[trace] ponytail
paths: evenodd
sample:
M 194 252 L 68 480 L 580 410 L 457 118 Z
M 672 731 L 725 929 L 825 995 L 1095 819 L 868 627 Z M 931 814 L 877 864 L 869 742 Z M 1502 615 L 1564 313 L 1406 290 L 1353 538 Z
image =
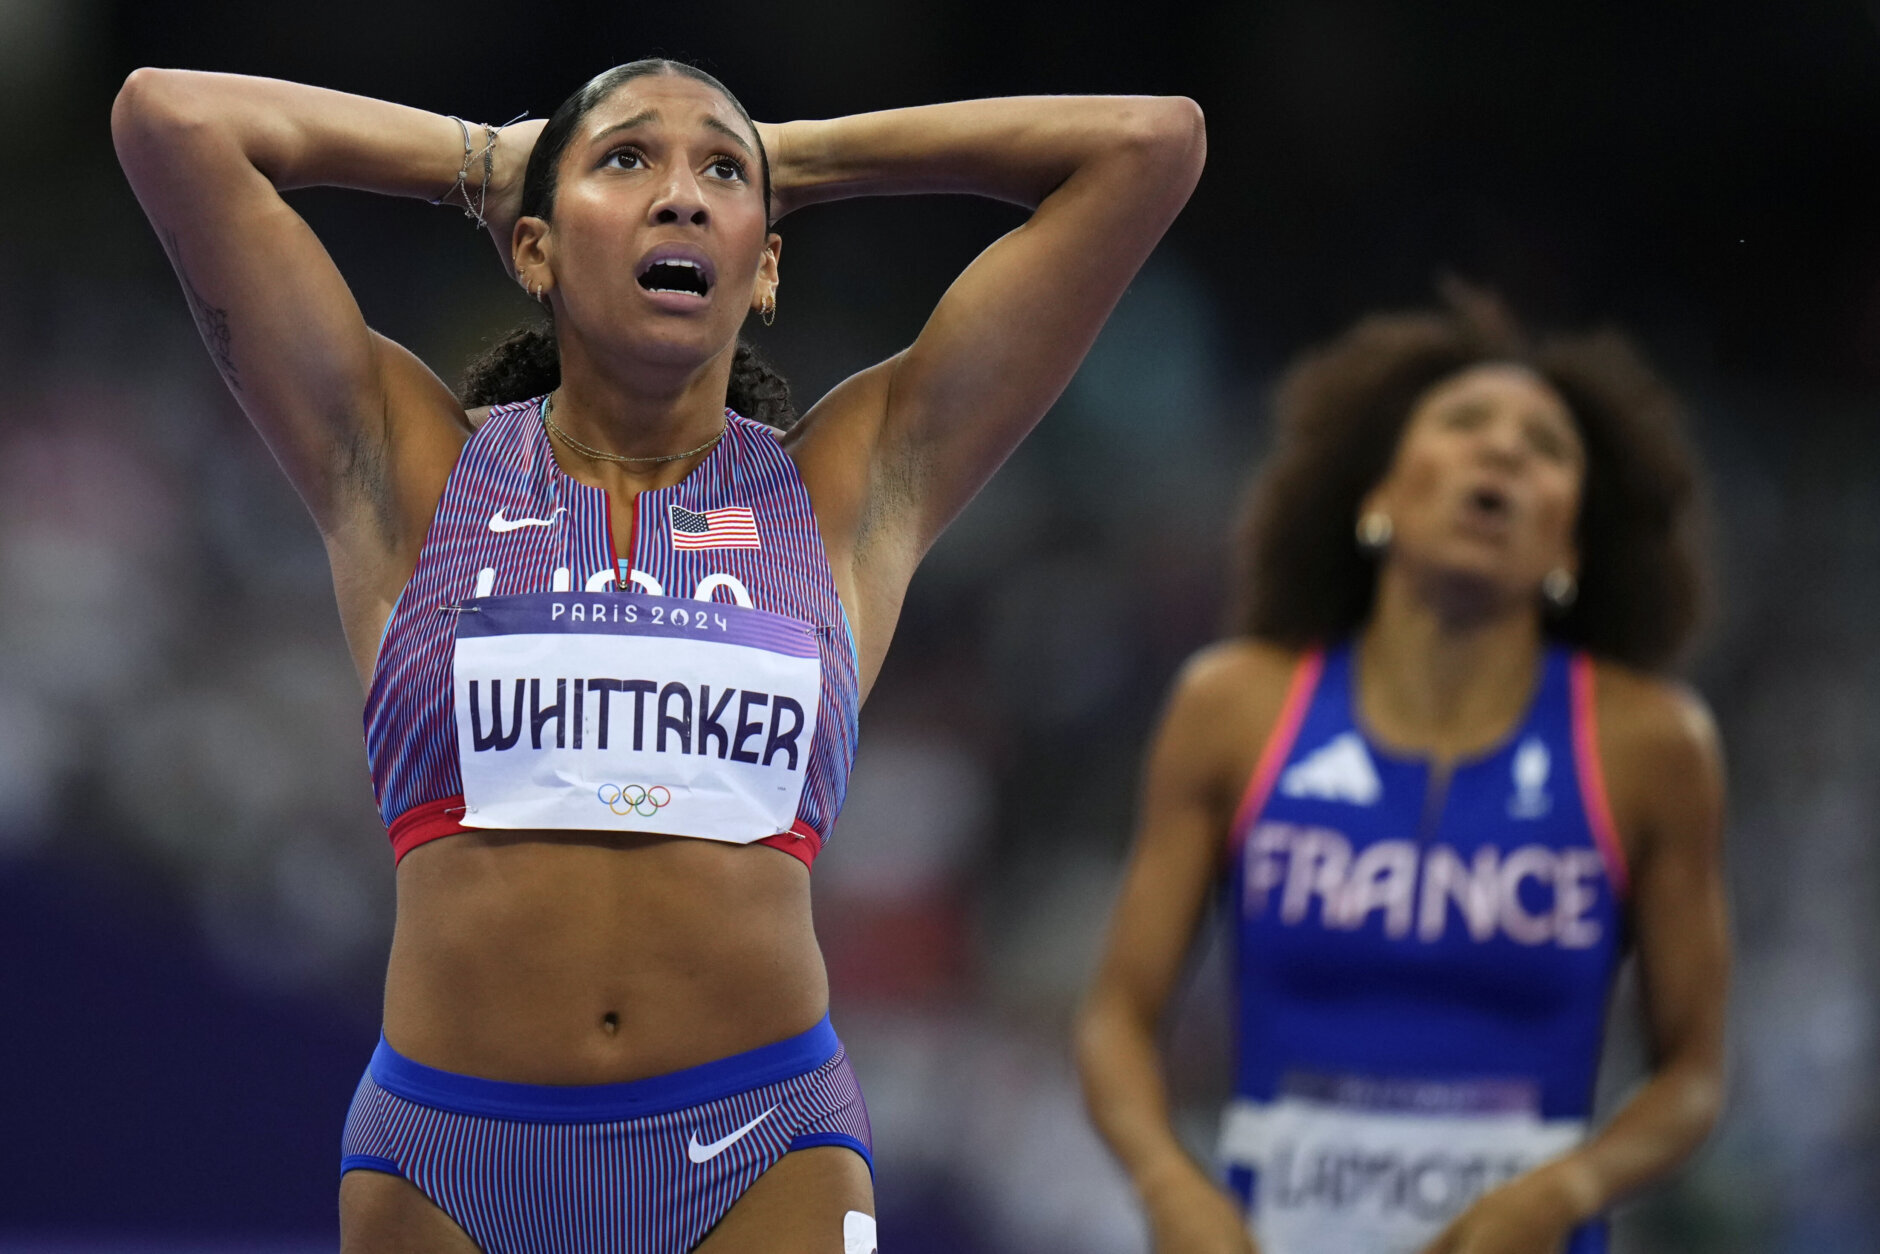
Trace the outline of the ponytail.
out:
M 798 415 L 793 405 L 787 379 L 747 341 L 740 337 L 736 346 L 727 394 L 727 406 L 739 414 L 781 430 L 787 430 L 797 422 Z

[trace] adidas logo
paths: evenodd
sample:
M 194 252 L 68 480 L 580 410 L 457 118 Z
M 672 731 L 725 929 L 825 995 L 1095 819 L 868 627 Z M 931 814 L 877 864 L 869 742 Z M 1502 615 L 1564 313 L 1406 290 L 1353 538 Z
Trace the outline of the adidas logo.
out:
M 1354 732 L 1345 732 L 1285 771 L 1279 785 L 1280 794 L 1294 798 L 1314 798 L 1367 806 L 1375 804 L 1381 796 L 1381 783 L 1361 738 Z

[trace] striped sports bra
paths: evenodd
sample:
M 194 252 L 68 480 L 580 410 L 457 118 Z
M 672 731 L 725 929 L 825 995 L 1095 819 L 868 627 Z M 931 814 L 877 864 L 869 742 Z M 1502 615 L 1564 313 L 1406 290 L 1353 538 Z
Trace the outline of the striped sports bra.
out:
M 430 840 L 479 828 L 571 828 L 654 832 L 774 846 L 811 864 L 839 814 L 856 745 L 859 688 L 857 656 L 806 489 L 772 428 L 727 411 L 726 435 L 680 483 L 637 496 L 629 552 L 615 553 L 608 493 L 563 474 L 546 437 L 539 399 L 495 407 L 468 441 L 449 477 L 414 572 L 389 618 L 365 707 L 365 733 L 375 792 L 397 859 Z

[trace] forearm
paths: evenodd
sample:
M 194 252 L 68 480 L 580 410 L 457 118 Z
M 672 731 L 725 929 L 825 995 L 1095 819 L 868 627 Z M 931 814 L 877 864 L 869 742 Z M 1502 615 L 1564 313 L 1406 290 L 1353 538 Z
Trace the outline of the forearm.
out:
M 312 186 L 347 187 L 390 195 L 435 199 L 454 189 L 464 163 L 464 137 L 458 123 L 447 116 L 361 96 L 280 80 L 196 71 L 143 69 L 129 77 L 113 110 L 113 127 L 121 151 L 148 149 L 199 154 L 204 159 L 233 155 L 250 163 L 280 191 Z M 467 182 L 474 188 L 482 184 L 484 135 L 480 127 L 471 127 L 472 160 Z
M 1137 1015 L 1117 1001 L 1097 993 L 1078 1016 L 1076 1050 L 1086 1103 L 1094 1124 L 1146 1202 L 1168 1182 L 1204 1174 L 1180 1143 L 1174 1132 L 1161 1054 L 1152 1032 Z
M 1034 207 L 1081 168 L 1094 163 L 1148 156 L 1197 164 L 1202 138 L 1200 111 L 1181 97 L 1019 97 L 965 101 L 815 121 L 790 122 L 774 129 L 773 180 L 788 208 L 850 197 L 928 193 L 970 193 Z
M 1665 1066 L 1619 1110 L 1612 1120 L 1596 1135 L 1579 1148 L 1542 1169 L 1556 1179 L 1578 1221 L 1589 1219 L 1607 1210 L 1624 1197 L 1656 1181 L 1682 1164 L 1710 1133 L 1721 1107 L 1721 1084 L 1715 1067 L 1692 1064 Z

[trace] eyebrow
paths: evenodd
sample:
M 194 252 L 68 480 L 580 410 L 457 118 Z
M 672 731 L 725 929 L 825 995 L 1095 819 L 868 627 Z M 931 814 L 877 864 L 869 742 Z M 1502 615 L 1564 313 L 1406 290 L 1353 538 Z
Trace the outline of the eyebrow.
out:
M 720 132 L 734 142 L 749 155 L 755 155 L 746 140 L 733 129 L 715 117 L 707 114 L 703 120 L 703 124 L 708 128 Z
M 658 110 L 648 109 L 612 125 L 592 136 L 589 143 L 598 143 L 617 132 L 633 129 L 659 120 Z M 701 122 L 705 127 L 722 134 L 738 145 L 747 155 L 755 155 L 747 141 L 733 129 L 714 116 L 706 115 Z

